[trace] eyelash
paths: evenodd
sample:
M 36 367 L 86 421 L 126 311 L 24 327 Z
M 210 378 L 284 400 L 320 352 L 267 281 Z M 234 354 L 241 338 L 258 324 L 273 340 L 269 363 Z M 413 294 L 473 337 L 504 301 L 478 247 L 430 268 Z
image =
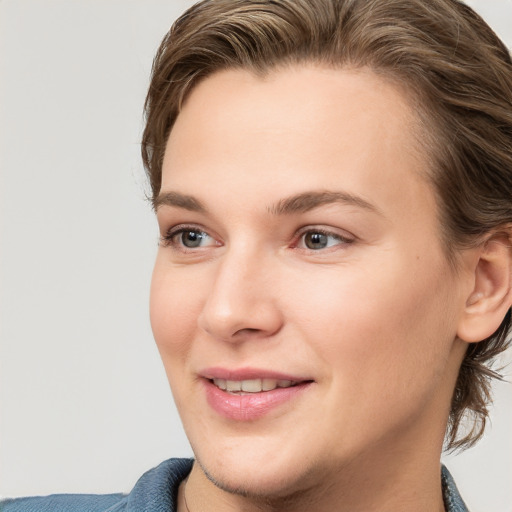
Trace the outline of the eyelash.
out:
M 334 246 L 352 244 L 355 240 L 355 238 L 346 237 L 338 233 L 320 228 L 310 227 L 300 230 L 294 239 L 291 247 L 301 250 L 313 252 L 319 252 L 330 248 Z M 166 234 L 162 236 L 160 242 L 163 247 L 169 247 L 182 252 L 187 252 L 194 251 L 196 247 L 186 247 L 182 242 L 176 240 L 177 237 L 186 233 L 196 233 L 200 235 L 209 237 L 213 240 L 216 240 L 204 230 L 197 226 L 178 225 L 169 229 Z M 318 249 L 314 249 L 306 247 L 298 247 L 307 234 L 319 234 L 332 239 L 336 239 L 337 243 L 330 246 L 323 247 Z M 211 244 L 214 246 L 220 244 Z M 196 248 L 200 249 L 201 247 Z

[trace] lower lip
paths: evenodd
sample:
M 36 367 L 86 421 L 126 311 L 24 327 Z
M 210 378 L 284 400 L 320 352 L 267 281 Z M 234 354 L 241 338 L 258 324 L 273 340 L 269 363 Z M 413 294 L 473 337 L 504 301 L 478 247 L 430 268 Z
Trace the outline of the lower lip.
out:
M 267 414 L 271 411 L 291 401 L 303 392 L 310 386 L 311 382 L 306 382 L 286 388 L 277 388 L 271 391 L 266 391 L 257 393 L 239 394 L 233 394 L 223 390 L 214 385 L 210 380 L 204 380 L 205 384 L 207 401 L 211 408 L 220 415 L 231 420 L 242 421 L 250 421 L 258 419 Z

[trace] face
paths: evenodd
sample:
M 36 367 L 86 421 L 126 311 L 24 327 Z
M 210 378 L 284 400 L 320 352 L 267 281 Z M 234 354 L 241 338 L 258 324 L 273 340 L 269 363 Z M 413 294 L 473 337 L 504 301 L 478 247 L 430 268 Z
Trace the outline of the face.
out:
M 426 162 L 416 142 L 414 116 L 403 93 L 368 71 L 334 70 L 311 66 L 280 69 L 263 78 L 236 69 L 219 73 L 201 82 L 186 101 L 168 140 L 163 167 L 162 190 L 156 205 L 161 237 L 151 290 L 151 318 L 154 334 L 185 429 L 200 465 L 222 488 L 277 494 L 302 488 L 368 456 L 425 442 L 441 442 L 458 363 L 453 348 L 464 296 L 443 252 L 434 193 L 424 177 Z

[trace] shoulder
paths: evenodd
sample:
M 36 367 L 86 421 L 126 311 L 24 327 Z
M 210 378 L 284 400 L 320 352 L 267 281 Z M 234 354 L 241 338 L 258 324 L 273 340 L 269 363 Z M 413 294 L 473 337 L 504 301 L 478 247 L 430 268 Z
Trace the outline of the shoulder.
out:
M 34 497 L 10 499 L 0 502 L 0 512 L 154 512 L 164 510 L 171 512 L 176 510 L 176 500 L 179 485 L 191 470 L 193 460 L 189 459 L 170 459 L 163 462 L 158 466 L 148 471 L 141 476 L 129 494 L 107 494 L 103 495 L 85 494 L 59 494 L 41 497 Z
M 0 502 L 0 512 L 88 512 L 105 512 L 115 506 L 122 503 L 126 497 L 122 494 L 93 495 L 89 494 L 58 494 L 42 497 L 33 497 L 10 499 Z
M 29 498 L 17 498 L 0 502 L 0 511 L 4 512 L 102 512 L 118 510 L 124 510 L 119 507 L 125 499 L 125 495 L 121 494 L 54 494 L 50 496 L 36 496 Z

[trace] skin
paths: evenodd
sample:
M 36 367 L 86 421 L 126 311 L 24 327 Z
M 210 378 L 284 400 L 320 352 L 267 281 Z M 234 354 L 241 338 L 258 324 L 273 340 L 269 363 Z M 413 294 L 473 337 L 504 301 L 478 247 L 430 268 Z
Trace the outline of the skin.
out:
M 367 70 L 334 70 L 312 65 L 275 70 L 263 78 L 241 70 L 223 71 L 204 80 L 191 92 L 171 132 L 165 154 L 161 197 L 156 206 L 161 237 L 151 288 L 151 323 L 177 406 L 197 460 L 188 481 L 180 490 L 180 510 L 184 510 L 184 492 L 191 512 L 214 510 L 346 511 L 355 512 L 443 511 L 440 480 L 440 453 L 457 372 L 468 344 L 457 337 L 474 287 L 475 252 L 463 253 L 458 273 L 450 267 L 441 241 L 435 194 L 425 177 L 427 162 L 418 143 L 414 114 L 404 93 Z M 229 368 L 257 367 L 307 377 L 314 381 L 301 395 L 252 422 L 224 419 L 207 404 L 200 371 L 213 366 Z M 278 211 L 287 197 L 327 191 L 345 194 L 342 201 L 329 202 L 304 211 Z M 205 233 L 198 248 L 185 247 L 179 228 Z M 320 231 L 328 232 L 328 247 L 309 249 L 306 234 Z

